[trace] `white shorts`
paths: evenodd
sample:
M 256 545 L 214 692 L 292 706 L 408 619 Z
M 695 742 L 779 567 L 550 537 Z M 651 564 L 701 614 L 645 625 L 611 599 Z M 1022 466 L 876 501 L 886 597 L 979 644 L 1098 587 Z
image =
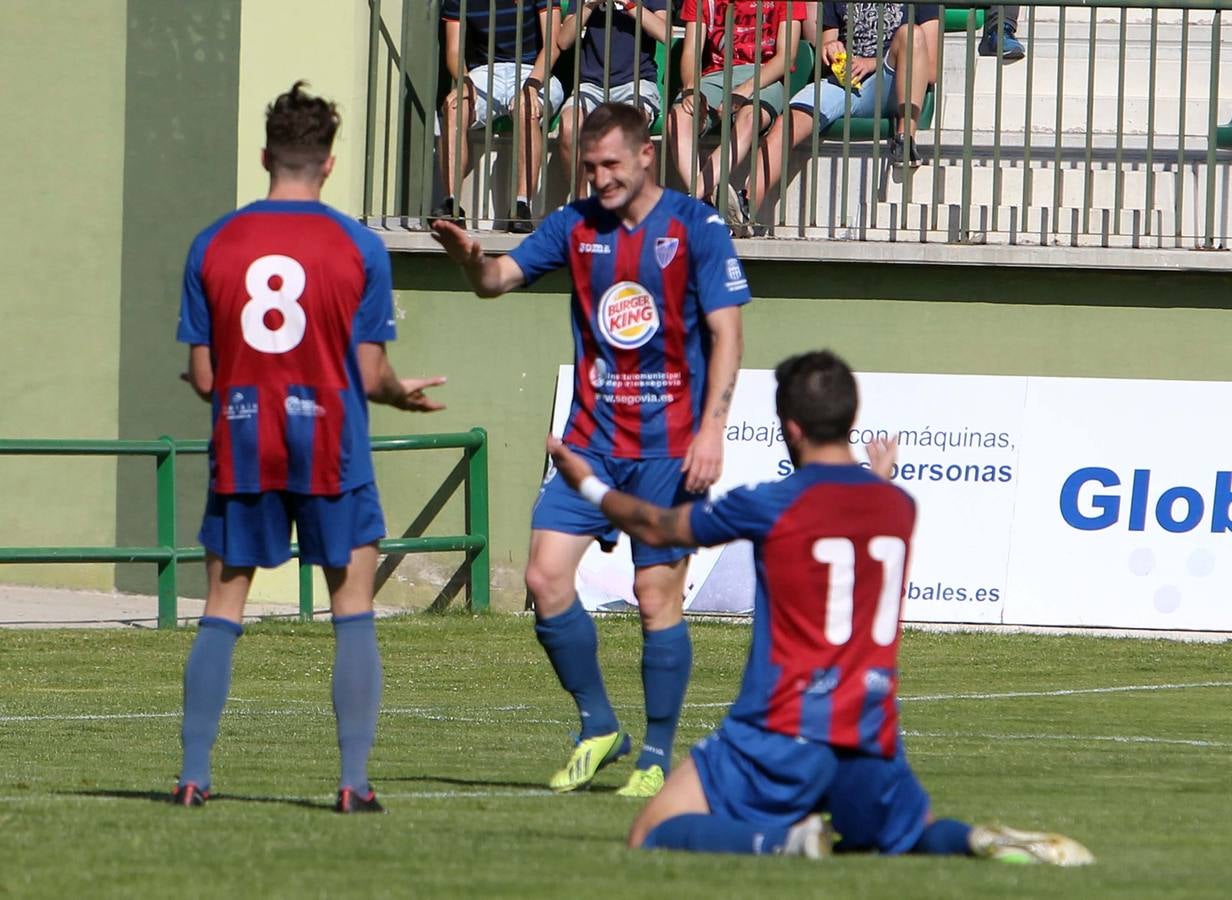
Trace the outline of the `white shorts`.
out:
M 636 98 L 633 82 L 609 85 L 608 101 L 638 106 L 647 117 L 648 122 L 655 122 L 661 110 L 661 99 L 658 86 L 654 81 L 644 79 L 637 82 Z M 603 102 L 603 85 L 583 81 L 565 103 L 565 109 L 578 102 L 584 115 L 587 115 Z
M 473 68 L 467 73 L 475 91 L 475 117 L 471 127 L 484 127 L 490 115 L 494 118 L 513 114 L 516 96 L 522 84 L 530 77 L 533 66 L 525 63 L 521 64 L 521 82 L 517 81 L 518 64 L 514 62 L 499 62 Z M 563 88 L 558 79 L 552 77 L 539 92 L 539 97 L 545 108 L 545 115 L 551 116 L 553 111 L 559 109 L 563 98 Z M 491 98 L 488 97 L 489 83 L 489 70 L 491 74 Z

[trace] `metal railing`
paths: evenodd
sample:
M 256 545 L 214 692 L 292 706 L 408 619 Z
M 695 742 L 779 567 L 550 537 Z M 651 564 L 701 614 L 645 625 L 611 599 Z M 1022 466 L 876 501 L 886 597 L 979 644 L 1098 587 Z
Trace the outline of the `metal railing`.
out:
M 1222 59 L 1232 45 L 1231 0 L 1023 0 L 1016 36 L 1026 45 L 1025 60 L 1006 61 L 1001 40 L 993 57 L 979 56 L 983 8 L 941 5 L 936 24 L 919 22 L 920 5 L 905 4 L 904 19 L 932 34 L 923 44 L 934 67 L 919 115 L 918 147 L 923 167 L 890 165 L 883 140 L 901 126 L 897 96 L 882 97 L 889 75 L 881 65 L 864 82 L 875 90 L 871 116 L 852 116 L 854 93 L 845 86 L 841 117 L 821 122 L 818 100 L 834 79 L 816 60 L 819 50 L 802 37 L 787 79 L 791 93 L 814 99 L 805 119 L 787 114 L 765 131 L 755 128 L 747 154 L 734 152 L 732 116 L 722 116 L 711 135 L 703 135 L 699 115 L 689 124 L 687 163 L 672 158 L 669 109 L 682 83 L 698 84 L 705 29 L 693 28 L 690 49 L 678 18 L 685 0 L 666 0 L 670 45 L 645 35 L 641 16 L 632 17 L 636 48 L 655 47 L 663 112 L 651 128 L 660 144 L 660 181 L 718 202 L 738 233 L 797 238 L 1215 248 L 1228 246 L 1232 211 L 1232 68 Z M 369 1 L 371 24 L 364 216 L 375 224 L 420 228 L 442 196 L 455 195 L 473 229 L 503 228 L 513 216 L 519 146 L 526 146 L 520 91 L 514 94 L 506 121 L 489 116 L 481 128 L 469 128 L 461 115 L 450 119 L 450 134 L 437 134 L 441 100 L 468 87 L 462 60 L 446 83 L 437 33 L 442 0 Z M 535 126 L 545 147 L 531 204 L 535 218 L 578 194 L 575 161 L 548 159 L 562 131 L 575 136 L 579 117 L 548 108 Z M 823 45 L 822 3 L 787 0 L 789 18 L 804 9 L 801 29 Z M 556 56 L 554 70 L 569 95 L 580 77 L 577 46 Z M 447 146 L 469 149 L 471 174 L 454 165 L 446 185 L 436 164 Z M 476 10 L 493 15 L 494 0 L 459 0 L 461 51 Z M 770 88 L 761 58 L 754 60 L 750 106 L 756 111 Z M 906 40 L 905 93 L 910 98 L 919 70 L 916 42 Z M 723 91 L 732 96 L 732 41 L 722 41 Z M 615 8 L 610 3 L 590 16 L 603 27 L 608 50 Z M 729 209 L 730 188 L 747 191 L 748 220 Z M 755 170 L 772 164 L 785 172 L 778 184 L 760 185 Z M 561 24 L 549 14 L 537 39 L 553 47 Z M 880 48 L 893 32 L 877 17 L 875 42 Z M 688 48 L 698 70 L 682 73 L 678 60 Z M 491 69 L 473 89 L 492 95 Z M 729 35 L 736 26 L 731 4 L 721 28 Z M 396 41 L 382 11 L 402 21 Z M 719 160 L 700 176 L 698 164 L 713 152 Z M 854 20 L 838 36 L 852 46 Z M 610 91 L 610 66 L 604 66 L 602 93 Z M 529 75 L 530 63 L 518 66 L 518 81 Z M 756 28 L 763 24 L 763 7 L 758 3 Z
M 209 446 L 204 440 L 180 440 L 165 437 L 152 441 L 116 440 L 0 440 L 0 456 L 54 456 L 153 457 L 155 461 L 156 501 L 156 545 L 116 547 L 69 546 L 39 547 L 0 547 L 0 563 L 151 563 L 157 565 L 158 628 L 175 628 L 177 621 L 177 576 L 179 563 L 204 560 L 205 550 L 198 546 L 179 547 L 176 534 L 176 462 L 179 456 L 206 455 Z M 377 452 L 436 449 L 463 449 L 466 466 L 465 535 L 391 538 L 380 541 L 378 549 L 387 554 L 443 552 L 466 552 L 469 566 L 468 597 L 472 610 L 487 610 L 490 600 L 490 561 L 488 519 L 488 468 L 486 431 L 476 427 L 467 432 L 438 434 L 372 437 L 372 449 Z M 314 612 L 312 565 L 299 564 L 299 616 L 310 621 Z M 292 543 L 292 557 L 298 559 L 298 546 Z

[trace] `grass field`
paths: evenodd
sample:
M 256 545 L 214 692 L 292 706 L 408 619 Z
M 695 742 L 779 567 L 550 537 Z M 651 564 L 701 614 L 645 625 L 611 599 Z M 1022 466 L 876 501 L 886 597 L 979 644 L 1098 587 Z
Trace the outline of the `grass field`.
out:
M 346 818 L 330 813 L 337 759 L 327 690 L 333 643 L 328 625 L 265 624 L 250 628 L 239 645 L 230 701 L 215 759 L 214 788 L 221 796 L 199 811 L 163 805 L 178 766 L 179 679 L 192 631 L 0 632 L 0 896 L 618 897 L 1226 897 L 1232 882 L 1232 647 L 1097 638 L 909 633 L 904 640 L 903 718 L 911 757 L 940 814 L 1064 831 L 1089 844 L 1099 863 L 1085 870 L 1015 867 L 963 859 L 843 857 L 827 861 L 634 853 L 621 844 L 637 804 L 610 793 L 628 774 L 624 763 L 604 772 L 590 793 L 557 798 L 542 788 L 547 777 L 566 757 L 575 720 L 524 618 L 426 615 L 379 625 L 387 688 L 371 773 L 390 815 Z M 693 627 L 696 661 L 677 754 L 718 722 L 739 681 L 748 634 L 746 626 L 700 622 Z M 639 635 L 635 621 L 609 618 L 599 624 L 609 689 L 627 725 L 640 731 Z

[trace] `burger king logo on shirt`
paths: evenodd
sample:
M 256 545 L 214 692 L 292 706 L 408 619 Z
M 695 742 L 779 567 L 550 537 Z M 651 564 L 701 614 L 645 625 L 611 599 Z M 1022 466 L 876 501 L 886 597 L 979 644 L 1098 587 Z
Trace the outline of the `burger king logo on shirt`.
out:
M 653 297 L 642 285 L 632 281 L 623 281 L 612 286 L 601 296 L 597 316 L 600 333 L 609 344 L 619 349 L 636 349 L 650 341 L 660 326 L 659 314 Z

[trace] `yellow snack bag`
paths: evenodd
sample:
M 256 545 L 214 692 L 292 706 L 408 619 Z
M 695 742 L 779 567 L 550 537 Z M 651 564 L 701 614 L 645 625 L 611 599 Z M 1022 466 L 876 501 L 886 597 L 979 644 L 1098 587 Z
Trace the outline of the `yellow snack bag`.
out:
M 853 90 L 859 90 L 861 86 L 860 80 L 855 78 L 849 78 L 847 67 L 847 55 L 845 51 L 839 51 L 834 57 L 830 67 L 833 75 L 838 84 L 846 85 L 850 79 L 850 85 Z

